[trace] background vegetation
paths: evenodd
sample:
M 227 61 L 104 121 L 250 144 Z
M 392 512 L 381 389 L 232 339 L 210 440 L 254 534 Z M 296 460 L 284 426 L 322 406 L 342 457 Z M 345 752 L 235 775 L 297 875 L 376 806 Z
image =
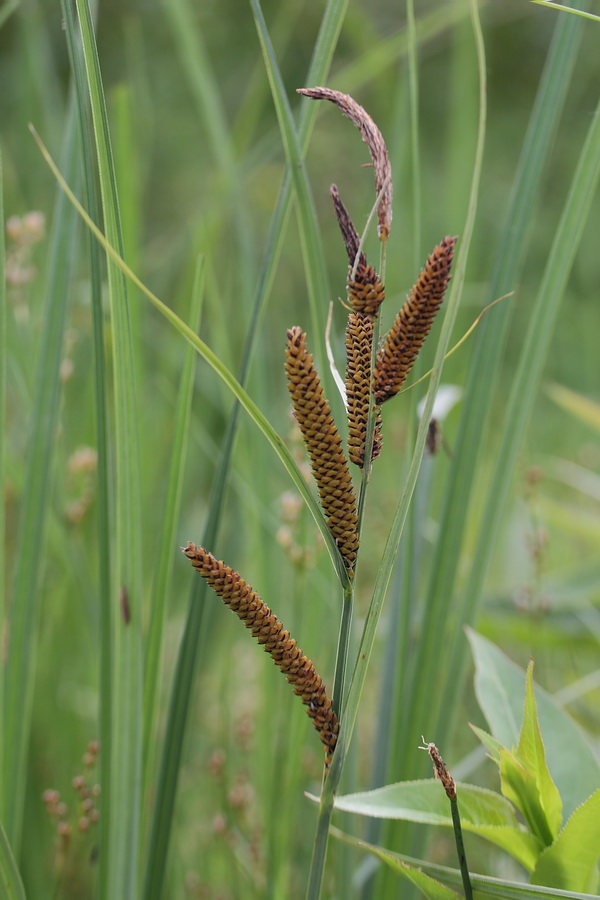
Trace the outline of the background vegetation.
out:
M 129 862 L 143 884 L 150 839 L 165 852 L 166 838 L 151 820 L 168 712 L 194 575 L 178 548 L 204 534 L 233 397 L 201 358 L 195 366 L 191 415 L 185 419 L 186 343 L 134 288 L 129 293 L 130 347 L 126 321 L 109 328 L 107 296 L 102 341 L 107 369 L 98 394 L 93 291 L 105 277 L 94 270 L 86 230 L 57 196 L 56 184 L 27 127 L 31 121 L 75 189 L 82 191 L 81 148 L 68 160 L 70 61 L 60 3 L 26 1 L 0 6 L 0 105 L 7 270 L 3 366 L 6 377 L 2 458 L 5 503 L 3 584 L 10 610 L 3 739 L 3 817 L 29 897 L 80 897 L 120 876 L 101 870 L 96 851 L 101 825 L 78 831 L 82 811 L 72 785 L 90 741 L 99 740 L 108 691 L 128 699 L 121 722 L 140 717 L 136 744 L 111 742 L 111 829 L 117 835 L 139 821 L 140 856 Z M 429 774 L 429 759 L 416 749 L 422 735 L 437 742 L 455 775 L 498 786 L 466 722 L 485 724 L 476 705 L 461 626 L 468 620 L 523 666 L 534 656 L 536 680 L 560 699 L 597 742 L 600 733 L 598 509 L 599 426 L 574 414 L 574 397 L 557 393 L 556 384 L 594 399 L 598 393 L 598 203 L 593 203 L 566 286 L 539 385 L 532 374 L 532 413 L 516 463 L 485 583 L 471 611 L 460 606 L 476 561 L 483 510 L 502 438 L 507 401 L 559 219 L 598 97 L 597 26 L 581 21 L 573 72 L 523 233 L 524 262 L 504 289 L 516 292 L 501 307 L 507 336 L 490 311 L 488 330 L 497 329 L 500 372 L 497 388 L 473 337 L 444 366 L 443 382 L 464 388 L 470 378 L 490 383 L 469 494 L 453 499 L 465 521 L 440 615 L 431 622 L 431 584 L 463 410 L 459 402 L 442 422 L 444 446 L 426 462 L 379 631 L 344 784 L 345 791 Z M 301 231 L 293 214 L 284 229 L 271 291 L 261 288 L 265 261 L 274 258 L 269 229 L 285 169 L 285 156 L 251 8 L 238 0 L 195 4 L 180 0 L 99 4 L 97 39 L 115 159 L 125 259 L 148 287 L 190 324 L 202 299 L 200 335 L 229 369 L 238 373 L 257 293 L 266 293 L 246 388 L 302 463 L 304 450 L 292 424 L 283 370 L 284 331 L 293 324 L 312 330 Z M 304 712 L 270 662 L 211 594 L 203 601 L 188 723 L 184 734 L 174 819 L 164 818 L 170 838 L 165 897 L 303 897 L 316 817 L 302 791 L 318 792 L 323 753 Z M 417 2 L 417 38 L 411 46 L 404 4 L 352 1 L 346 10 L 326 84 L 355 95 L 377 121 L 389 145 L 395 184 L 394 224 L 388 251 L 384 327 L 389 325 L 431 248 L 446 234 L 462 233 L 472 177 L 478 115 L 478 75 L 468 2 Z M 334 662 L 340 603 L 329 558 L 283 467 L 252 422 L 241 414 L 213 551 L 252 582 L 330 683 Z M 523 144 L 558 14 L 521 0 L 480 0 L 488 77 L 486 144 L 476 223 L 454 335 L 458 340 L 487 302 Z M 320 109 L 307 156 L 328 285 L 323 307 L 345 293 L 346 261 L 327 193 L 335 180 L 356 222 L 364 223 L 373 202 L 372 177 L 358 133 L 332 108 Z M 385 409 L 384 450 L 373 472 L 363 539 L 355 625 L 359 632 L 414 444 L 420 386 Z M 294 88 L 304 86 L 324 9 L 323 3 L 263 3 L 263 9 L 293 112 L 302 109 Z M 351 896 L 351 875 L 367 876 L 361 853 L 331 847 L 325 895 Z M 454 864 L 445 833 L 423 851 L 423 831 L 389 831 L 386 846 Z M 131 580 L 140 587 L 130 598 L 107 563 L 107 548 L 122 565 L 124 518 L 111 518 L 121 504 L 130 508 Z M 520 874 L 473 839 L 473 869 L 516 878 Z M 69 807 L 72 839 L 56 838 L 62 816 L 48 814 L 41 796 L 56 788 Z M 106 400 L 106 482 L 97 464 L 99 396 Z M 139 645 L 119 646 L 121 613 L 130 601 Z M 440 658 L 453 641 L 461 664 L 431 672 L 425 646 Z M 345 312 L 335 303 L 331 343 L 341 357 Z M 112 359 L 130 353 L 123 396 Z M 90 785 L 109 772 L 104 738 Z M 396 896 L 397 883 L 384 878 L 374 896 Z M 453 703 L 427 717 L 450 684 Z M 410 48 L 416 49 L 418 76 L 411 95 Z M 121 481 L 123 471 L 135 471 L 140 493 Z M 434 353 L 439 324 L 426 349 L 422 372 Z M 119 463 L 122 448 L 138 445 L 126 468 Z M 322 354 L 323 335 L 310 334 L 312 345 Z M 360 824 L 340 818 L 339 824 L 360 834 Z M 367 245 L 375 260 L 378 240 L 371 234 Z M 185 461 L 180 482 L 172 461 Z

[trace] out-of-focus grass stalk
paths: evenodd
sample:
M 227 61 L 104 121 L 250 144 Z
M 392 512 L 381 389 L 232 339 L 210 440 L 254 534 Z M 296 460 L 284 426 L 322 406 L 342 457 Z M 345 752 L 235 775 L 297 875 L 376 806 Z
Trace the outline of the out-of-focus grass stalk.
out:
M 35 670 L 38 619 L 41 597 L 39 592 L 40 564 L 45 544 L 45 525 L 49 508 L 50 470 L 54 455 L 60 388 L 59 372 L 62 353 L 65 316 L 76 241 L 75 231 L 76 215 L 61 190 L 57 196 L 50 236 L 43 319 L 35 375 L 34 399 L 29 419 L 28 451 L 25 466 L 24 488 L 20 509 L 16 554 L 9 605 L 9 636 L 5 673 L 4 765 L 3 769 L 6 833 L 15 855 L 19 855 L 24 809 L 25 781 Z M 71 101 L 64 131 L 61 167 L 73 181 L 76 171 L 75 106 Z
M 109 756 L 108 802 L 103 808 L 103 847 L 100 857 L 101 879 L 108 896 L 137 896 L 139 888 L 141 793 L 143 728 L 142 713 L 142 576 L 141 567 L 142 525 L 139 474 L 138 420 L 136 408 L 133 343 L 128 307 L 127 284 L 122 272 L 109 255 L 107 266 L 113 351 L 115 488 L 114 495 L 114 562 L 109 595 L 101 599 L 109 607 L 110 636 L 101 649 L 109 656 L 112 673 L 110 684 L 104 680 L 101 688 L 110 690 L 110 724 L 107 732 L 101 735 L 102 753 Z M 122 256 L 123 240 L 107 113 L 90 9 L 87 0 L 76 0 L 93 122 L 105 229 L 108 241 Z

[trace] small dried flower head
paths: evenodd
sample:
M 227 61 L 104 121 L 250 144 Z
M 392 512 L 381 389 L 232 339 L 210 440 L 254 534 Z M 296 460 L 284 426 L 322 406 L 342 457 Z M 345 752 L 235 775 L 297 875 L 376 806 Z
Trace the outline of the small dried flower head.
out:
M 380 197 L 378 204 L 379 238 L 388 239 L 392 218 L 392 188 L 391 167 L 385 142 L 379 129 L 365 110 L 349 95 L 323 87 L 306 88 L 298 89 L 297 92 L 312 99 L 326 99 L 335 104 L 360 130 L 364 141 L 367 143 L 373 163 L 375 178 L 375 190 L 377 197 Z
M 440 780 L 449 799 L 453 800 L 457 797 L 456 787 L 456 783 L 450 774 L 444 761 L 435 744 L 431 742 L 426 743 L 422 736 L 423 746 L 419 749 L 426 749 L 433 764 L 434 774 L 436 778 Z
M 415 361 L 430 330 L 436 314 L 441 305 L 450 277 L 450 270 L 457 237 L 445 237 L 439 246 L 435 246 L 410 294 L 387 335 L 381 348 L 378 353 L 374 375 L 374 389 L 376 402 L 380 404 L 392 397 L 399 391 Z
M 278 619 L 251 587 L 232 569 L 203 548 L 189 542 L 183 551 L 194 567 L 226 604 L 232 609 L 270 655 L 276 665 L 286 676 L 294 691 L 302 700 L 327 751 L 327 762 L 331 758 L 339 730 L 338 721 L 333 710 L 331 699 L 327 696 L 325 687 L 312 662 L 305 656 Z
M 373 319 L 368 316 L 353 312 L 349 314 L 346 335 L 346 353 L 347 357 L 346 384 L 347 409 L 349 433 L 348 438 L 349 459 L 356 465 L 363 468 L 365 459 L 365 450 L 371 386 L 371 367 L 373 336 Z M 381 411 L 376 409 L 375 430 L 371 458 L 375 458 L 380 454 L 382 441 L 381 432 Z
M 287 331 L 286 362 L 285 367 L 294 409 L 310 458 L 312 471 L 316 481 L 322 507 L 332 534 L 335 539 L 348 570 L 353 571 L 358 545 L 358 524 L 356 500 L 348 463 L 343 450 L 341 438 L 334 421 L 310 353 L 306 345 L 306 336 L 298 326 Z

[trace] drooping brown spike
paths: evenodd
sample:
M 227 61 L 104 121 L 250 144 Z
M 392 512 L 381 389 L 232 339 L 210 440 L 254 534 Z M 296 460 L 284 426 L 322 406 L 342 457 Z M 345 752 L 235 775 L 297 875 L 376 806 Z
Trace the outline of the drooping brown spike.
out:
M 316 481 L 321 504 L 331 532 L 337 544 L 348 571 L 353 572 L 358 546 L 358 524 L 356 499 L 349 468 L 340 437 L 311 356 L 306 347 L 306 334 L 296 325 L 287 332 L 286 359 L 285 368 L 295 413 L 310 459 L 312 471 Z
M 339 724 L 324 685 L 313 664 L 302 652 L 283 625 L 251 587 L 239 574 L 203 548 L 190 541 L 183 551 L 194 567 L 213 589 L 237 615 L 258 641 L 271 656 L 276 666 L 285 674 L 295 693 L 300 696 L 326 750 L 326 766 L 329 766 L 337 740 Z
M 376 271 L 368 264 L 358 264 L 354 280 L 352 280 L 352 266 L 349 270 L 349 278 L 347 286 L 349 302 L 353 311 L 375 317 L 385 297 L 385 289 Z
M 330 194 L 334 207 L 339 226 L 344 240 L 345 248 L 348 256 L 350 268 L 354 266 L 358 253 L 358 264 L 364 267 L 367 263 L 364 253 L 359 254 L 360 238 L 341 199 L 336 184 L 330 185 Z
M 374 375 L 374 390 L 376 403 L 380 404 L 392 397 L 399 391 L 415 361 L 430 330 L 435 316 L 441 305 L 450 277 L 450 270 L 457 237 L 445 237 L 430 255 L 418 279 L 378 352 Z
M 346 336 L 346 353 L 347 357 L 346 380 L 347 411 L 349 430 L 348 445 L 350 461 L 362 468 L 365 460 L 365 450 L 371 383 L 371 370 L 373 335 L 373 319 L 369 316 L 359 313 L 351 312 L 348 317 Z M 375 427 L 371 457 L 374 459 L 381 453 L 382 437 L 381 411 L 378 407 L 375 412 Z
M 358 127 L 369 150 L 372 159 L 375 179 L 375 192 L 378 198 L 378 231 L 381 239 L 388 239 L 392 218 L 392 194 L 393 190 L 389 157 L 384 139 L 379 129 L 369 114 L 350 95 L 324 87 L 314 87 L 297 89 L 298 93 L 316 100 L 324 99 L 333 103 Z

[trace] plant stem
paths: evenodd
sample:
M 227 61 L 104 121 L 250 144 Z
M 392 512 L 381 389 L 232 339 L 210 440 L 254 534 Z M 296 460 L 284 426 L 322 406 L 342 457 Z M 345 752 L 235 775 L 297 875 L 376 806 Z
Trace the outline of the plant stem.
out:
M 458 808 L 457 796 L 449 798 L 450 802 L 453 825 L 458 858 L 465 896 L 465 900 L 473 900 L 473 896 L 472 889 L 464 845 L 460 816 Z

